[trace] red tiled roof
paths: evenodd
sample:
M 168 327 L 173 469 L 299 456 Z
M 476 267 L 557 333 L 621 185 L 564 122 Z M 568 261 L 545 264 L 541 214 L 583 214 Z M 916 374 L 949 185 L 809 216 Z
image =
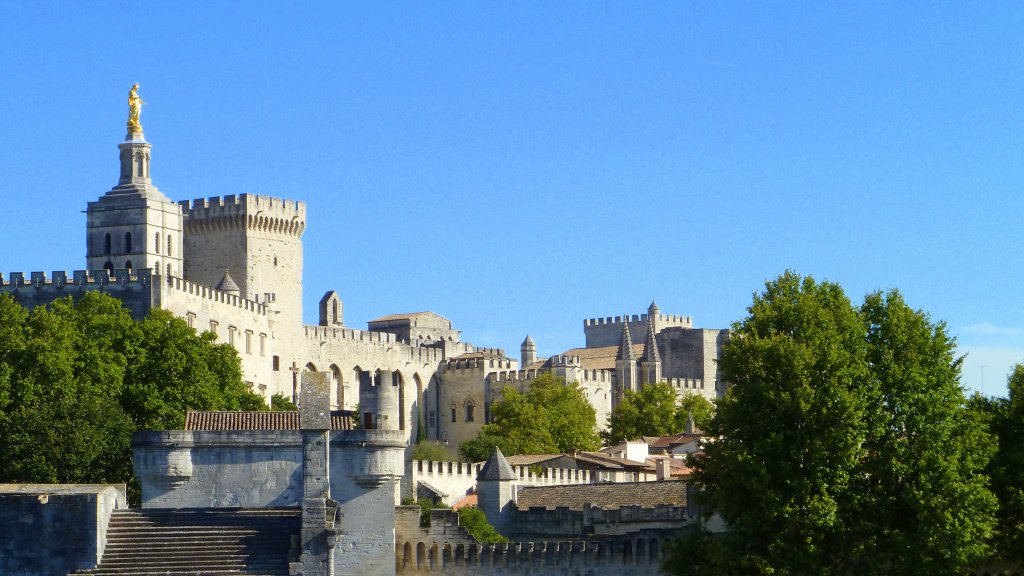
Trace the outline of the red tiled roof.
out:
M 614 370 L 616 366 L 615 364 L 619 346 L 611 346 L 591 348 L 578 348 L 570 349 L 562 353 L 563 356 L 578 356 L 580 359 L 581 367 L 585 369 L 591 369 Z M 632 346 L 633 352 L 638 358 L 642 356 L 645 348 L 645 344 L 639 343 Z
M 452 503 L 451 508 L 454 512 L 465 507 L 478 507 L 478 497 L 476 493 L 470 493 L 458 499 Z
M 298 411 L 281 411 L 277 412 L 261 411 L 191 411 L 187 412 L 184 429 L 191 431 L 261 431 L 284 430 L 300 430 L 300 419 Z M 356 428 L 357 419 L 354 412 L 337 410 L 331 412 L 331 430 L 350 430 Z
M 604 509 L 615 509 L 627 506 L 640 506 L 644 508 L 652 508 L 659 505 L 687 506 L 686 482 L 676 480 L 671 481 L 613 483 L 543 486 L 524 486 L 519 488 L 516 497 L 516 507 L 521 511 L 535 506 L 550 509 L 566 507 L 572 510 L 583 510 L 586 505 Z

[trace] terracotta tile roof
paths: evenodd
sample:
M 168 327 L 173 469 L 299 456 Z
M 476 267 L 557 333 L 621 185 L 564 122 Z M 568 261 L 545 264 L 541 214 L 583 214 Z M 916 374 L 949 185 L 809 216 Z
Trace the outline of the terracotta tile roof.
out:
M 550 509 L 566 507 L 572 510 L 583 510 L 586 505 L 604 509 L 615 509 L 627 506 L 640 506 L 644 508 L 651 508 L 660 505 L 686 506 L 686 481 L 670 481 L 614 483 L 544 486 L 523 486 L 518 489 L 515 506 L 521 511 L 535 506 Z
M 514 466 L 529 466 L 562 457 L 564 454 L 525 454 L 506 457 L 507 461 Z
M 191 431 L 245 431 L 300 430 L 300 420 L 298 411 L 261 412 L 247 411 L 191 411 L 187 412 L 184 429 Z M 331 414 L 331 430 L 350 430 L 356 428 L 357 419 L 354 412 L 349 411 L 333 410 Z
M 585 369 L 593 369 L 614 370 L 619 346 L 615 346 L 611 346 L 591 348 L 576 348 L 568 350 L 561 354 L 565 356 L 578 356 L 580 359 L 581 367 Z M 633 344 L 632 348 L 635 355 L 639 357 L 643 354 L 645 345 L 641 343 L 639 344 Z
M 452 503 L 451 508 L 454 512 L 465 507 L 478 507 L 478 495 L 475 493 L 470 493 L 458 499 Z
M 703 434 L 684 434 L 678 434 L 663 436 L 654 440 L 653 442 L 647 442 L 651 448 L 670 448 L 674 446 L 705 437 Z

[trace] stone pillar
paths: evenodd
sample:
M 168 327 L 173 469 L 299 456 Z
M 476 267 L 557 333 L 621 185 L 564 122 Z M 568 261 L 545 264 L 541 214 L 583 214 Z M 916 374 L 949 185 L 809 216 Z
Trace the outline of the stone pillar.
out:
M 290 573 L 305 576 L 333 576 L 332 549 L 334 545 L 334 518 L 336 506 L 330 498 L 329 463 L 329 433 L 331 421 L 329 406 L 330 399 L 329 374 L 321 372 L 302 372 L 300 412 L 300 424 L 303 441 L 303 476 L 304 494 L 302 502 L 301 538 L 300 561 L 292 565 Z

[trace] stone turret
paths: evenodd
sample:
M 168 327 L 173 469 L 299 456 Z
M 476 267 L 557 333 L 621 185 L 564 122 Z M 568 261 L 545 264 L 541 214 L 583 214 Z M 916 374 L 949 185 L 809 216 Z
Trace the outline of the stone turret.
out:
M 511 515 L 515 500 L 517 475 L 498 447 L 494 451 L 477 476 L 478 506 L 484 513 L 489 523 L 500 533 L 507 536 L 511 530 Z
M 527 335 L 521 346 L 521 362 L 520 366 L 525 369 L 528 366 L 534 363 L 537 359 L 536 346 L 531 336 Z
M 639 366 L 641 375 L 641 384 L 654 384 L 662 381 L 662 363 L 658 349 L 655 331 L 654 327 L 653 316 L 649 316 L 644 352 L 639 362 Z M 652 303 L 652 308 L 656 308 L 656 305 Z
M 648 323 L 655 332 L 657 332 L 658 328 L 655 324 L 658 318 L 661 314 L 660 308 L 653 299 L 648 309 Z
M 241 291 L 232 278 L 227 270 L 225 270 L 224 275 L 215 288 L 219 291 L 228 293 L 232 293 L 236 295 Z
M 636 392 L 638 390 L 637 367 L 637 359 L 633 349 L 633 344 L 628 325 L 629 324 L 623 323 L 618 352 L 616 356 L 616 379 L 615 396 L 616 404 L 623 396 L 627 390 Z
M 361 377 L 359 403 L 362 419 L 362 426 L 367 429 L 388 430 L 399 430 L 398 395 L 398 381 L 394 379 L 392 372 L 386 368 L 378 371 L 370 378 Z

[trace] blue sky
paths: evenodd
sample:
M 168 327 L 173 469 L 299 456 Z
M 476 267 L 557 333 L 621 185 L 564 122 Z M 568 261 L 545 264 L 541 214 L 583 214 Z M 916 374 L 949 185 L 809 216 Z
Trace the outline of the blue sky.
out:
M 267 194 L 306 201 L 309 215 L 305 243 L 305 317 L 315 323 L 316 303 L 326 290 L 338 289 L 346 305 L 346 323 L 355 327 L 386 313 L 431 310 L 450 318 L 468 341 L 517 353 L 528 332 L 544 356 L 582 345 L 584 318 L 643 312 L 653 298 L 666 313 L 691 315 L 698 327 L 725 327 L 744 315 L 753 293 L 786 268 L 841 283 L 856 302 L 871 289 L 900 288 L 909 303 L 946 322 L 965 353 L 965 385 L 1001 395 L 1011 363 L 1024 360 L 1022 192 L 1024 168 L 1024 13 L 1019 3 L 766 2 L 584 3 L 245 3 L 0 2 L 0 196 L 5 207 L 0 246 L 2 272 L 84 268 L 84 207 L 117 182 L 117 143 L 124 137 L 127 89 L 139 81 L 146 137 L 153 145 L 154 184 L 175 200 L 243 193 Z

